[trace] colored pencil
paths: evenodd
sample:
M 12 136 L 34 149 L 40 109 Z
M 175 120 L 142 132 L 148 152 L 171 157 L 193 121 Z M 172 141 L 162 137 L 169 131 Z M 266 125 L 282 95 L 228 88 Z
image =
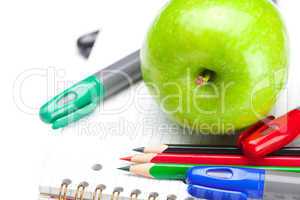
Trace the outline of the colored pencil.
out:
M 201 165 L 173 164 L 163 164 L 147 163 L 145 164 L 139 164 L 118 168 L 121 170 L 128 171 L 132 173 L 133 174 L 145 177 L 157 179 L 172 180 L 185 180 L 186 176 L 186 172 L 192 167 L 196 166 L 200 166 Z M 249 168 L 253 168 L 269 170 L 279 171 L 300 173 L 300 168 L 298 167 L 280 167 L 260 166 L 244 166 L 242 167 Z
M 193 167 L 193 165 L 189 165 L 171 164 L 161 164 L 147 163 L 145 164 L 139 164 L 118 168 L 118 169 L 131 172 L 133 174 L 145 177 L 158 179 L 175 180 L 184 180 L 186 172 L 189 168 Z
M 218 165 L 236 165 L 271 166 L 275 166 L 296 167 L 300 167 L 300 157 L 294 156 L 270 156 L 256 159 L 252 159 L 242 155 L 229 155 L 223 154 L 225 155 L 215 154 L 173 154 L 169 153 L 163 154 L 156 154 L 150 153 L 148 154 L 139 154 L 132 156 L 122 158 L 120 159 L 124 160 L 137 163 L 164 163 L 187 164 L 195 164 Z
M 207 145 L 201 146 L 202 145 L 176 144 L 165 144 L 163 145 L 151 147 L 142 147 L 134 149 L 134 151 L 145 153 L 167 153 L 188 154 L 224 154 L 241 155 L 243 154 L 242 150 L 238 147 L 234 146 L 219 145 L 215 146 L 211 145 Z M 270 155 L 277 156 L 300 156 L 300 147 L 285 147 L 280 150 Z

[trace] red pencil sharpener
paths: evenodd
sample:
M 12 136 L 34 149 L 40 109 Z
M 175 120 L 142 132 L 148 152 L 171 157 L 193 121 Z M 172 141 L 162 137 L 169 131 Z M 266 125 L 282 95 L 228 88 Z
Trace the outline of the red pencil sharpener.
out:
M 241 133 L 238 139 L 238 146 L 242 148 L 245 155 L 249 157 L 257 158 L 265 156 L 278 150 L 282 148 L 292 142 L 300 133 L 300 108 L 297 108 L 278 118 L 273 117 L 275 116 L 270 116 L 260 121 L 247 129 Z

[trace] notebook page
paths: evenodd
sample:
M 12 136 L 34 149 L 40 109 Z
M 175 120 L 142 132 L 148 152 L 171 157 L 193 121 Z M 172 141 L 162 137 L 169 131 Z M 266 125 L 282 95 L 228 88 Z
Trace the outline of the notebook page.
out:
M 90 188 L 94 189 L 97 184 L 105 184 L 107 188 L 104 193 L 111 194 L 115 187 L 124 187 L 124 196 L 128 196 L 133 189 L 140 189 L 145 199 L 152 192 L 156 192 L 160 194 L 161 199 L 165 199 L 169 194 L 174 194 L 182 199 L 188 196 L 186 192 L 186 185 L 179 181 L 160 181 L 134 176 L 118 170 L 115 168 L 129 164 L 127 162 L 118 160 L 120 157 L 133 154 L 132 149 L 137 147 L 167 143 L 194 143 L 198 144 L 203 143 L 227 144 L 232 140 L 232 136 L 216 136 L 205 136 L 188 132 L 169 120 L 149 94 L 144 84 L 142 82 L 104 102 L 96 112 L 87 118 L 65 129 L 62 133 L 61 140 L 57 144 L 57 140 L 53 140 L 53 147 L 56 147 L 46 156 L 45 171 L 45 175 L 41 185 L 43 191 L 56 187 L 55 194 L 57 194 L 57 189 L 63 179 L 67 178 L 71 179 L 75 186 L 83 181 L 89 182 Z M 101 164 L 104 168 L 99 171 L 94 171 L 90 168 L 95 164 Z

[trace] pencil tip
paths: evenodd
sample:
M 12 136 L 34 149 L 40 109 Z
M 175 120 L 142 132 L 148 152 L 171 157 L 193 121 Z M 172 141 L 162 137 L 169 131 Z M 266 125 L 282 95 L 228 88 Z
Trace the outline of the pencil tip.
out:
M 120 170 L 126 171 L 130 171 L 130 166 L 127 166 L 118 168 Z
M 141 147 L 133 149 L 133 151 L 140 152 L 142 152 L 143 153 L 145 148 L 144 147 Z
M 127 161 L 131 161 L 132 156 L 129 156 L 120 158 L 122 160 Z

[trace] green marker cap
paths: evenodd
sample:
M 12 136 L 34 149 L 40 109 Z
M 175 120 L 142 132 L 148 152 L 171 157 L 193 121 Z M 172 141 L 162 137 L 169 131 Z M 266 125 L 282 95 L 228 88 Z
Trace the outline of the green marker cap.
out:
M 103 85 L 95 75 L 92 75 L 69 88 L 49 101 L 40 108 L 40 118 L 46 123 L 52 124 L 52 128 L 55 129 L 64 127 L 71 123 L 76 121 L 89 114 L 94 111 L 99 101 L 100 101 L 104 98 L 105 90 Z

